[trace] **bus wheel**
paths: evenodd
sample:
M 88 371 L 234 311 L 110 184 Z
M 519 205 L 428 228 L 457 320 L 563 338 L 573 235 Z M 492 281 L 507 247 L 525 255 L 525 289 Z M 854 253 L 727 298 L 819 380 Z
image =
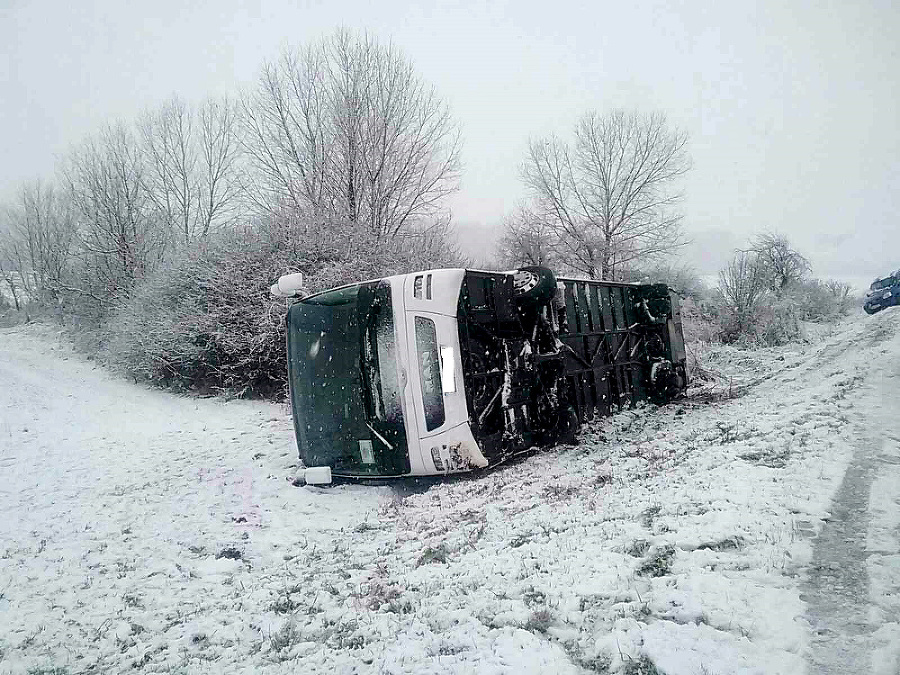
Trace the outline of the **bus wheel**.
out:
M 651 399 L 658 403 L 664 403 L 672 399 L 680 390 L 680 377 L 670 361 L 663 359 L 654 362 L 651 367 L 650 374 Z
M 556 292 L 556 279 L 554 273 L 548 268 L 540 266 L 519 268 L 513 274 L 513 289 L 514 297 L 518 300 L 539 304 L 549 302 Z

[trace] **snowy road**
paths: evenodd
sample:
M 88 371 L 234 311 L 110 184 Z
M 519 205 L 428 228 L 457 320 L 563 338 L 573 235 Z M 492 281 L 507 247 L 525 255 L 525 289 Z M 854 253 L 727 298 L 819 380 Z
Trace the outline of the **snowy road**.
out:
M 400 495 L 387 487 L 294 488 L 284 479 L 295 470 L 295 448 L 288 412 L 281 406 L 256 402 L 187 399 L 145 389 L 105 373 L 74 355 L 51 334 L 18 328 L 0 332 L 0 673 L 194 672 L 199 673 L 603 673 L 652 662 L 666 675 L 872 672 L 883 675 L 900 673 L 900 309 L 848 322 L 808 347 L 746 353 L 721 348 L 710 358 L 753 383 L 739 398 L 697 396 L 678 405 L 625 412 L 586 428 L 579 446 L 545 452 L 476 478 L 438 483 L 423 493 Z
M 900 479 L 900 359 L 896 350 L 876 341 L 870 353 L 881 361 L 881 368 L 874 369 L 857 396 L 857 406 L 865 411 L 865 426 L 854 449 L 854 455 L 832 504 L 830 518 L 817 539 L 805 596 L 814 633 L 810 672 L 826 675 L 869 672 L 895 675 L 900 672 L 897 655 L 900 644 Z

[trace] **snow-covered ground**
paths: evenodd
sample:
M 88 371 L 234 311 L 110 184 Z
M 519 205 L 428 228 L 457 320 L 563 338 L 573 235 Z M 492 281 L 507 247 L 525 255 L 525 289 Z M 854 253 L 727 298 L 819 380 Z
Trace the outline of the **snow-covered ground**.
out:
M 627 411 L 587 426 L 578 443 L 533 455 L 485 474 L 442 482 L 295 487 L 296 453 L 288 409 L 267 403 L 177 397 L 119 380 L 71 353 L 52 333 L 20 328 L 0 332 L 0 673 L 604 673 L 608 672 L 684 674 L 843 672 L 840 663 L 886 675 L 899 672 L 900 643 L 900 309 L 857 317 L 801 346 L 748 352 L 721 347 L 700 350 L 707 366 L 725 377 L 673 405 Z M 843 522 L 858 528 L 857 537 L 833 529 Z

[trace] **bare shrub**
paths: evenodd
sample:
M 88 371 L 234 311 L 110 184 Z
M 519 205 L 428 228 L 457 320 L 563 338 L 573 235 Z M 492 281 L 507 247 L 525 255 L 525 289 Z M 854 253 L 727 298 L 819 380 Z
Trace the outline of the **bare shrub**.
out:
M 792 248 L 785 237 L 767 233 L 754 239 L 750 249 L 737 252 L 732 260 L 720 274 L 717 297 L 711 305 L 711 313 L 719 326 L 719 337 L 726 342 L 739 342 L 771 346 L 795 341 L 801 337 L 800 321 L 830 321 L 845 315 L 853 304 L 848 284 L 833 280 L 823 281 L 806 277 L 811 270 L 808 259 Z
M 305 273 L 310 290 L 321 290 L 346 283 L 397 273 L 433 260 L 440 264 L 450 255 L 438 232 L 409 233 L 377 246 L 365 234 L 344 221 L 329 222 L 298 216 L 284 217 L 264 225 L 230 230 L 211 236 L 176 254 L 136 289 L 106 325 L 106 360 L 137 379 L 165 386 L 202 393 L 230 392 L 242 396 L 280 397 L 286 389 L 284 316 L 287 308 L 284 301 L 269 296 L 269 286 L 282 274 L 298 271 Z
M 711 303 L 711 310 L 719 326 L 719 336 L 725 343 L 738 342 L 753 344 L 774 345 L 787 343 L 800 337 L 799 316 L 795 305 L 789 296 L 778 296 L 768 289 L 770 277 L 765 263 L 755 251 L 739 251 L 720 273 L 716 299 Z
M 743 336 L 750 334 L 755 323 L 767 290 L 765 272 L 756 254 L 742 251 L 737 253 L 724 269 L 720 271 L 718 290 L 722 300 L 720 322 L 721 320 L 722 337 L 725 342 L 732 342 Z
M 800 317 L 796 304 L 789 296 L 762 306 L 757 313 L 756 323 L 750 332 L 748 341 L 767 346 L 773 346 L 785 344 L 798 340 L 801 336 Z
M 816 322 L 831 321 L 846 315 L 853 305 L 853 298 L 849 295 L 852 289 L 848 283 L 831 280 L 824 281 L 816 279 L 802 280 L 789 289 L 788 296 L 796 307 L 798 316 L 802 320 Z
M 553 622 L 553 615 L 548 609 L 542 608 L 532 612 L 524 627 L 528 631 L 544 633 L 549 629 Z
M 669 574 L 676 555 L 676 550 L 672 545 L 668 545 L 655 549 L 651 550 L 650 554 L 637 568 L 636 573 L 641 576 L 658 577 L 665 576 Z
M 692 297 L 686 297 L 681 302 L 681 311 L 682 323 L 686 344 L 701 342 L 708 343 L 718 339 L 719 327 L 706 302 L 699 302 Z

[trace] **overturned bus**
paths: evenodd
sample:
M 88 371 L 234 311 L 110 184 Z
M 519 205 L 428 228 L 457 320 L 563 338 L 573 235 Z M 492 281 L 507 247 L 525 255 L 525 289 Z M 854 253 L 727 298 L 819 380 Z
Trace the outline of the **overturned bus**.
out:
M 333 476 L 359 478 L 442 475 L 492 466 L 533 447 L 572 441 L 581 422 L 643 399 L 664 402 L 686 387 L 685 353 L 678 297 L 663 284 L 632 284 L 561 278 L 538 266 L 503 273 L 461 269 L 437 269 L 357 283 L 303 297 L 300 275 L 287 275 L 272 287 L 273 293 L 294 298 L 286 317 L 289 386 L 297 441 L 308 484 L 329 483 Z

